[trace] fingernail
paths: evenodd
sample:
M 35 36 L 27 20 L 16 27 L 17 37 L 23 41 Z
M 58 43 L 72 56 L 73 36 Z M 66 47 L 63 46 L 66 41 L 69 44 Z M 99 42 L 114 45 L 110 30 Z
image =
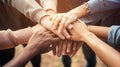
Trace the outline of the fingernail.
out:
M 67 36 L 68 40 L 70 37 L 68 34 Z
M 62 39 L 64 39 L 66 38 L 62 36 Z
M 71 52 L 69 51 L 71 50 L 67 50 L 67 53 Z
M 53 30 L 55 30 L 55 27 L 53 27 Z
M 68 29 L 72 29 L 73 27 L 73 25 L 69 25 L 68 28 Z
M 65 37 L 61 35 L 59 35 L 61 39 L 65 39 Z
M 59 34 L 61 34 L 61 31 L 58 31 Z

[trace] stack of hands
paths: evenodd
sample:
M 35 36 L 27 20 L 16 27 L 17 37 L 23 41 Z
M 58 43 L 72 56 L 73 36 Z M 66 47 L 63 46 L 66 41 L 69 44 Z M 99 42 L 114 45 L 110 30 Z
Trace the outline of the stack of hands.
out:
M 73 14 L 72 15 L 69 11 L 68 13 L 55 14 L 46 16 L 43 18 L 42 18 L 41 22 L 40 22 L 42 26 L 44 26 L 46 29 L 51 30 L 49 32 L 45 30 L 46 31 L 40 32 L 42 33 L 38 32 L 41 34 L 38 34 L 38 36 L 40 39 L 40 40 L 38 39 L 39 42 L 43 42 L 42 49 L 39 49 L 43 51 L 39 53 L 41 53 L 48 52 L 46 51 L 53 50 L 53 54 L 59 56 L 63 55 L 67 55 L 71 57 L 74 56 L 83 43 L 83 36 L 86 32 L 90 32 L 87 30 L 87 26 L 81 21 L 76 19 L 78 18 Z M 35 39 L 33 38 L 32 38 L 30 39 Z M 41 36 L 43 35 L 44 37 Z M 33 36 L 34 38 L 34 35 Z

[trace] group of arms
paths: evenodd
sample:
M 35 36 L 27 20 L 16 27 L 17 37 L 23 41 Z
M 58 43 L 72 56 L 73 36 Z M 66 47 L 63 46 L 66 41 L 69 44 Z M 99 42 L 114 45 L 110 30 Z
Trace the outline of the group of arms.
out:
M 35 21 L 41 24 L 39 24 L 32 28 L 32 29 L 36 31 L 37 29 L 37 32 L 34 32 L 34 31 L 27 37 L 26 42 L 28 41 L 28 44 L 26 48 L 24 49 L 29 51 L 32 49 L 34 49 L 32 53 L 31 51 L 30 55 L 29 52 L 25 52 L 27 56 L 26 56 L 23 58 L 24 60 L 19 61 L 20 59 L 21 58 L 15 59 L 14 59 L 9 63 L 7 64 L 12 66 L 12 64 L 14 65 L 20 63 L 18 64 L 23 65 L 30 59 L 33 55 L 34 54 L 38 53 L 42 53 L 46 52 L 50 50 L 53 50 L 53 54 L 58 56 L 65 55 L 74 56 L 77 51 L 83 42 L 86 42 L 95 52 L 104 62 L 110 66 L 116 65 L 117 67 L 116 63 L 112 63 L 108 60 L 112 59 L 111 60 L 119 61 L 120 60 L 119 55 L 119 53 L 102 41 L 93 34 L 86 25 L 86 24 L 77 18 L 84 16 L 89 13 L 90 13 L 90 10 L 87 4 L 88 3 L 86 3 L 81 6 L 69 11 L 65 13 L 57 13 L 56 8 L 56 0 L 53 0 L 55 2 L 52 2 L 52 0 L 44 0 L 40 0 L 41 2 L 41 4 L 44 9 L 39 10 L 39 8 L 42 8 L 37 6 L 40 6 L 38 5 L 33 6 L 32 4 L 36 2 L 34 0 L 30 0 L 33 2 L 27 2 L 27 0 L 26 1 L 29 5 L 30 6 L 34 8 L 35 7 L 38 7 L 34 9 L 32 9 L 36 11 L 34 11 L 31 15 L 29 12 L 30 10 L 32 11 L 33 10 L 28 7 L 27 6 L 28 10 L 29 8 L 28 13 L 24 13 L 24 10 L 22 11 L 26 16 L 34 21 Z M 106 54 L 105 50 L 110 50 L 110 53 Z M 112 58 L 111 53 L 114 54 L 116 57 L 114 58 Z M 109 54 L 111 56 L 107 58 L 104 56 L 102 55 L 106 55 L 107 56 Z M 21 54 L 17 57 L 21 57 L 22 56 L 22 52 Z M 23 62 L 21 64 L 21 61 L 24 61 L 25 63 L 23 64 Z M 23 7 L 25 5 L 26 3 L 23 3 Z M 11 4 L 14 6 L 17 4 Z M 79 9 L 83 11 L 81 11 L 79 13 Z M 25 43 L 25 40 L 24 42 L 21 43 Z M 25 61 L 25 59 L 26 59 L 28 60 Z M 12 1 L 15 2 L 15 1 L 16 0 Z M 52 46 L 49 45 L 53 44 L 52 45 Z M 31 57 L 27 57 L 30 56 L 32 56 Z M 39 13 L 34 13 L 37 12 Z M 107 30 L 109 29 L 108 27 Z M 22 2 L 21 0 L 20 2 Z M 17 5 L 19 5 L 18 3 Z M 44 17 L 43 15 L 44 13 Z M 29 38 L 29 42 L 28 40 Z M 19 11 L 19 8 L 18 9 Z M 35 14 L 37 15 L 34 15 Z M 49 30 L 51 31 L 48 31 Z M 109 49 L 106 49 L 107 48 Z

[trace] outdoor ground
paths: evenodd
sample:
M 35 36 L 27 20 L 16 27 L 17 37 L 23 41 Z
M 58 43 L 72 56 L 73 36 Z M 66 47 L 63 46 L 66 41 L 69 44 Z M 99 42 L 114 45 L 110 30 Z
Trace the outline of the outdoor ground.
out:
M 42 56 L 42 60 L 41 67 L 63 67 L 61 60 L 61 57 L 59 57 L 53 56 L 51 52 L 50 52 L 46 54 L 43 54 Z M 85 67 L 86 63 L 85 58 L 84 60 L 84 56 L 81 49 L 80 48 L 76 55 L 72 58 L 72 67 Z M 102 63 L 99 59 L 98 57 L 97 59 L 97 63 L 96 67 L 107 67 L 103 64 L 105 63 Z M 23 46 L 18 46 L 16 50 L 16 55 L 20 53 L 20 50 L 24 49 L 21 47 Z M 25 66 L 28 67 L 32 67 L 32 66 L 30 62 Z

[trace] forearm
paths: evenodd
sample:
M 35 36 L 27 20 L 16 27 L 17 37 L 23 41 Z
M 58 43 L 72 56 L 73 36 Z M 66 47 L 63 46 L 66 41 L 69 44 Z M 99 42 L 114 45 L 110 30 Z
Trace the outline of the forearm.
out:
M 32 50 L 29 50 L 25 48 L 24 47 L 24 51 L 23 49 L 20 54 L 12 59 L 12 60 L 3 66 L 4 67 L 24 67 L 29 60 L 34 56 L 33 52 L 30 51 Z M 24 57 L 23 58 L 23 56 L 24 56 Z
M 97 36 L 103 38 L 105 38 L 107 40 L 108 37 L 109 27 L 99 26 L 88 25 L 88 27 L 89 31 L 93 33 Z
M 57 12 L 57 7 L 56 9 L 57 5 L 57 0 L 40 0 L 42 6 L 47 12 L 48 14 L 49 12 L 52 13 L 50 12 L 55 13 Z
M 23 44 L 27 43 L 29 39 L 32 35 L 34 33 L 38 31 L 43 31 L 47 29 L 45 29 L 40 25 L 38 24 L 32 27 L 29 27 L 24 29 L 16 30 L 18 31 L 13 31 L 9 29 L 4 31 L 5 30 L 1 31 L 0 30 L 0 35 L 3 35 L 1 36 L 0 37 L 1 40 L 0 41 L 1 46 L 0 44 L 0 50 L 11 48 L 12 48 L 18 45 L 19 44 Z
M 11 35 L 11 39 L 17 44 L 23 44 L 27 43 L 29 39 L 32 35 L 34 33 L 40 31 L 45 31 L 46 29 L 39 24 L 36 25 L 32 27 L 30 27 L 23 29 L 15 31 L 12 32 L 14 33 L 10 32 L 13 33 Z
M 86 42 L 91 49 L 92 47 L 92 49 L 97 55 L 97 57 L 98 55 L 100 59 L 108 65 L 108 66 L 112 67 L 116 66 L 114 67 L 119 67 L 120 66 L 119 61 L 120 63 L 120 56 L 119 52 L 118 52 L 107 44 L 105 43 L 93 34 L 91 33 L 92 34 L 85 35 L 84 38 L 84 42 Z M 112 62 L 113 60 L 115 62 Z M 112 61 L 110 61 L 111 59 Z
M 70 12 L 71 12 L 77 16 L 78 18 L 81 17 L 82 17 L 89 14 L 90 10 L 89 6 L 88 8 L 88 3 L 84 3 L 84 4 L 77 7 L 69 11 Z
M 44 9 L 34 0 L 11 0 L 10 3 L 11 1 L 11 6 L 12 6 L 22 13 L 27 17 L 30 19 L 35 22 L 39 22 L 41 17 L 44 17 L 42 16 L 46 15 L 46 13 Z
M 0 40 L 1 38 L 0 42 L 1 46 L 0 44 L 0 50 L 5 49 L 12 48 L 18 45 L 19 44 L 21 44 L 26 43 L 32 34 L 33 32 L 32 28 L 29 27 L 29 28 L 22 29 L 17 31 L 12 31 L 8 29 L 7 31 L 0 31 L 0 34 L 3 36 L 0 36 Z
M 97 37 L 96 36 L 96 35 L 89 31 L 87 27 L 84 22 L 80 21 L 78 24 L 78 22 L 74 23 L 73 29 L 70 30 L 71 35 L 71 39 L 78 41 L 82 41 L 86 43 L 87 43 L 88 46 L 98 55 L 101 60 L 103 60 L 103 62 L 104 62 L 109 66 L 114 67 L 112 66 L 119 67 L 120 65 L 119 64 L 120 60 L 120 56 L 119 52 L 118 52 L 107 44 L 101 40 Z M 111 62 L 114 61 L 116 62 Z M 113 61 L 110 61 L 111 60 Z

